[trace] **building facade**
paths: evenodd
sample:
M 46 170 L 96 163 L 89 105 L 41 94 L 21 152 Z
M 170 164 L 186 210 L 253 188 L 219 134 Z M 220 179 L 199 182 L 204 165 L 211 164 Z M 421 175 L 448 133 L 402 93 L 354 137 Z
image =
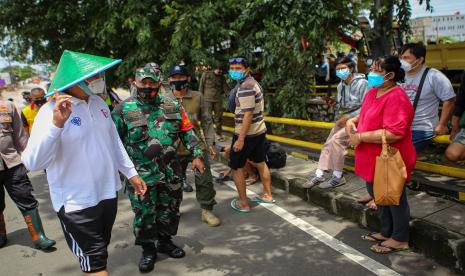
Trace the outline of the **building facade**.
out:
M 430 42 L 437 42 L 444 37 L 448 37 L 458 41 L 465 41 L 465 16 L 458 12 L 453 15 L 437 16 L 433 16 L 416 18 L 411 20 L 411 25 L 413 34 L 413 38 L 415 41 Z

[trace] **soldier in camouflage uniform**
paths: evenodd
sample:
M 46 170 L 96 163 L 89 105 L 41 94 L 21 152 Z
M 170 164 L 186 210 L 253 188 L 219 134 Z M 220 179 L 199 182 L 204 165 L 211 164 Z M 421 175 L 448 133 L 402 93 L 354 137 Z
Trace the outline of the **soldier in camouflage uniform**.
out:
M 201 207 L 201 220 L 212 227 L 220 225 L 220 220 L 212 213 L 213 207 L 216 203 L 215 198 L 216 193 L 213 185 L 213 181 L 210 169 L 209 160 L 209 153 L 214 158 L 216 154 L 215 143 L 215 135 L 211 115 L 207 112 L 202 94 L 197 91 L 189 90 L 187 86 L 189 79 L 189 74 L 187 70 L 184 66 L 173 66 L 169 75 L 169 83 L 171 87 L 171 91 L 165 92 L 167 97 L 179 102 L 185 110 L 194 127 L 196 133 L 201 139 L 201 146 L 204 153 L 204 158 L 206 170 L 204 175 L 195 174 L 196 197 Z M 189 163 L 193 160 L 189 151 L 186 151 L 182 144 L 178 150 L 178 155 L 180 156 L 184 179 L 183 185 L 188 185 L 185 181 L 185 172 Z
M 181 258 L 185 256 L 185 251 L 173 244 L 171 237 L 176 235 L 180 217 L 179 207 L 182 200 L 182 170 L 176 152 L 181 141 L 194 157 L 193 168 L 203 175 L 205 168 L 202 159 L 203 153 L 200 147 L 199 140 L 194 131 L 193 126 L 180 104 L 164 97 L 159 93 L 161 77 L 161 71 L 151 64 L 137 70 L 134 85 L 137 92 L 135 97 L 130 97 L 115 108 L 112 115 L 121 139 L 139 174 L 147 184 L 147 192 L 142 196 L 136 195 L 132 186 L 127 186 L 131 203 L 135 216 L 133 227 L 137 245 L 143 246 L 143 253 L 139 265 L 139 271 L 146 272 L 153 270 L 157 252 L 168 254 L 171 258 Z

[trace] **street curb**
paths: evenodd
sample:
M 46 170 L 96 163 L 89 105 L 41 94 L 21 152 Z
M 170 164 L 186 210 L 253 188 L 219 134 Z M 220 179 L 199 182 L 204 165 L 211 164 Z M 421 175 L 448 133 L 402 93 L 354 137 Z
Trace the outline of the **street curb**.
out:
M 324 208 L 331 213 L 345 218 L 357 223 L 361 226 L 369 229 L 373 231 L 379 231 L 380 225 L 376 212 L 358 203 L 354 197 L 337 190 L 325 190 L 317 188 L 307 189 L 302 187 L 306 180 L 302 178 L 287 179 L 285 176 L 278 172 L 272 172 L 272 183 L 273 187 L 285 190 L 289 193 L 297 196 L 308 203 L 315 204 Z M 410 245 L 414 250 L 422 253 L 426 256 L 432 258 L 442 265 L 461 271 L 465 271 L 465 236 L 425 220 L 414 218 L 410 222 Z M 288 187 L 283 188 L 283 183 L 288 183 Z
M 379 231 L 380 225 L 376 212 L 358 203 L 354 197 L 339 190 L 321 189 L 317 188 L 307 189 L 302 186 L 306 181 L 306 179 L 297 177 L 289 179 L 285 175 L 278 171 L 271 171 L 272 186 L 285 191 L 300 198 L 307 203 L 318 205 L 333 214 L 342 217 L 359 224 L 361 227 L 369 229 L 371 231 Z M 412 218 L 410 222 L 410 246 L 413 250 L 433 259 L 442 265 L 461 272 L 465 271 L 465 236 L 459 233 L 450 230 L 426 220 L 416 218 Z M 219 157 L 218 161 L 227 165 L 227 161 Z

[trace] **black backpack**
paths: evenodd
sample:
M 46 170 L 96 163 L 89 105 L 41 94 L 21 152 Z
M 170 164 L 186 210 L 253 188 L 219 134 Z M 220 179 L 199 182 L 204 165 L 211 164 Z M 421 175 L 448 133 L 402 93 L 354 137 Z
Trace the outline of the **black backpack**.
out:
M 267 140 L 265 141 L 266 157 L 266 163 L 270 169 L 271 168 L 277 169 L 285 167 L 287 158 L 287 156 L 286 152 L 279 144 L 275 143 L 271 143 L 271 142 Z
M 237 84 L 230 92 L 228 96 L 227 108 L 227 112 L 228 111 L 235 114 L 236 104 L 235 100 L 236 96 L 239 86 Z

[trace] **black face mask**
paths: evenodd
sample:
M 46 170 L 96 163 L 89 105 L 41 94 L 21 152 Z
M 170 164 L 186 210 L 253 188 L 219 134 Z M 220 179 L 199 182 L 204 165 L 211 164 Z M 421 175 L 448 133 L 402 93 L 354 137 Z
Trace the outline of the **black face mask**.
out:
M 175 90 L 180 91 L 186 88 L 187 88 L 188 82 L 187 80 L 180 80 L 178 81 L 170 81 L 170 87 Z
M 46 103 L 46 99 L 44 98 L 39 98 L 41 99 L 37 99 L 33 100 L 34 104 L 38 106 L 41 106 L 45 104 Z
M 146 100 L 151 100 L 155 99 L 158 93 L 159 88 L 140 88 L 136 87 L 137 91 L 137 94 L 141 99 Z

